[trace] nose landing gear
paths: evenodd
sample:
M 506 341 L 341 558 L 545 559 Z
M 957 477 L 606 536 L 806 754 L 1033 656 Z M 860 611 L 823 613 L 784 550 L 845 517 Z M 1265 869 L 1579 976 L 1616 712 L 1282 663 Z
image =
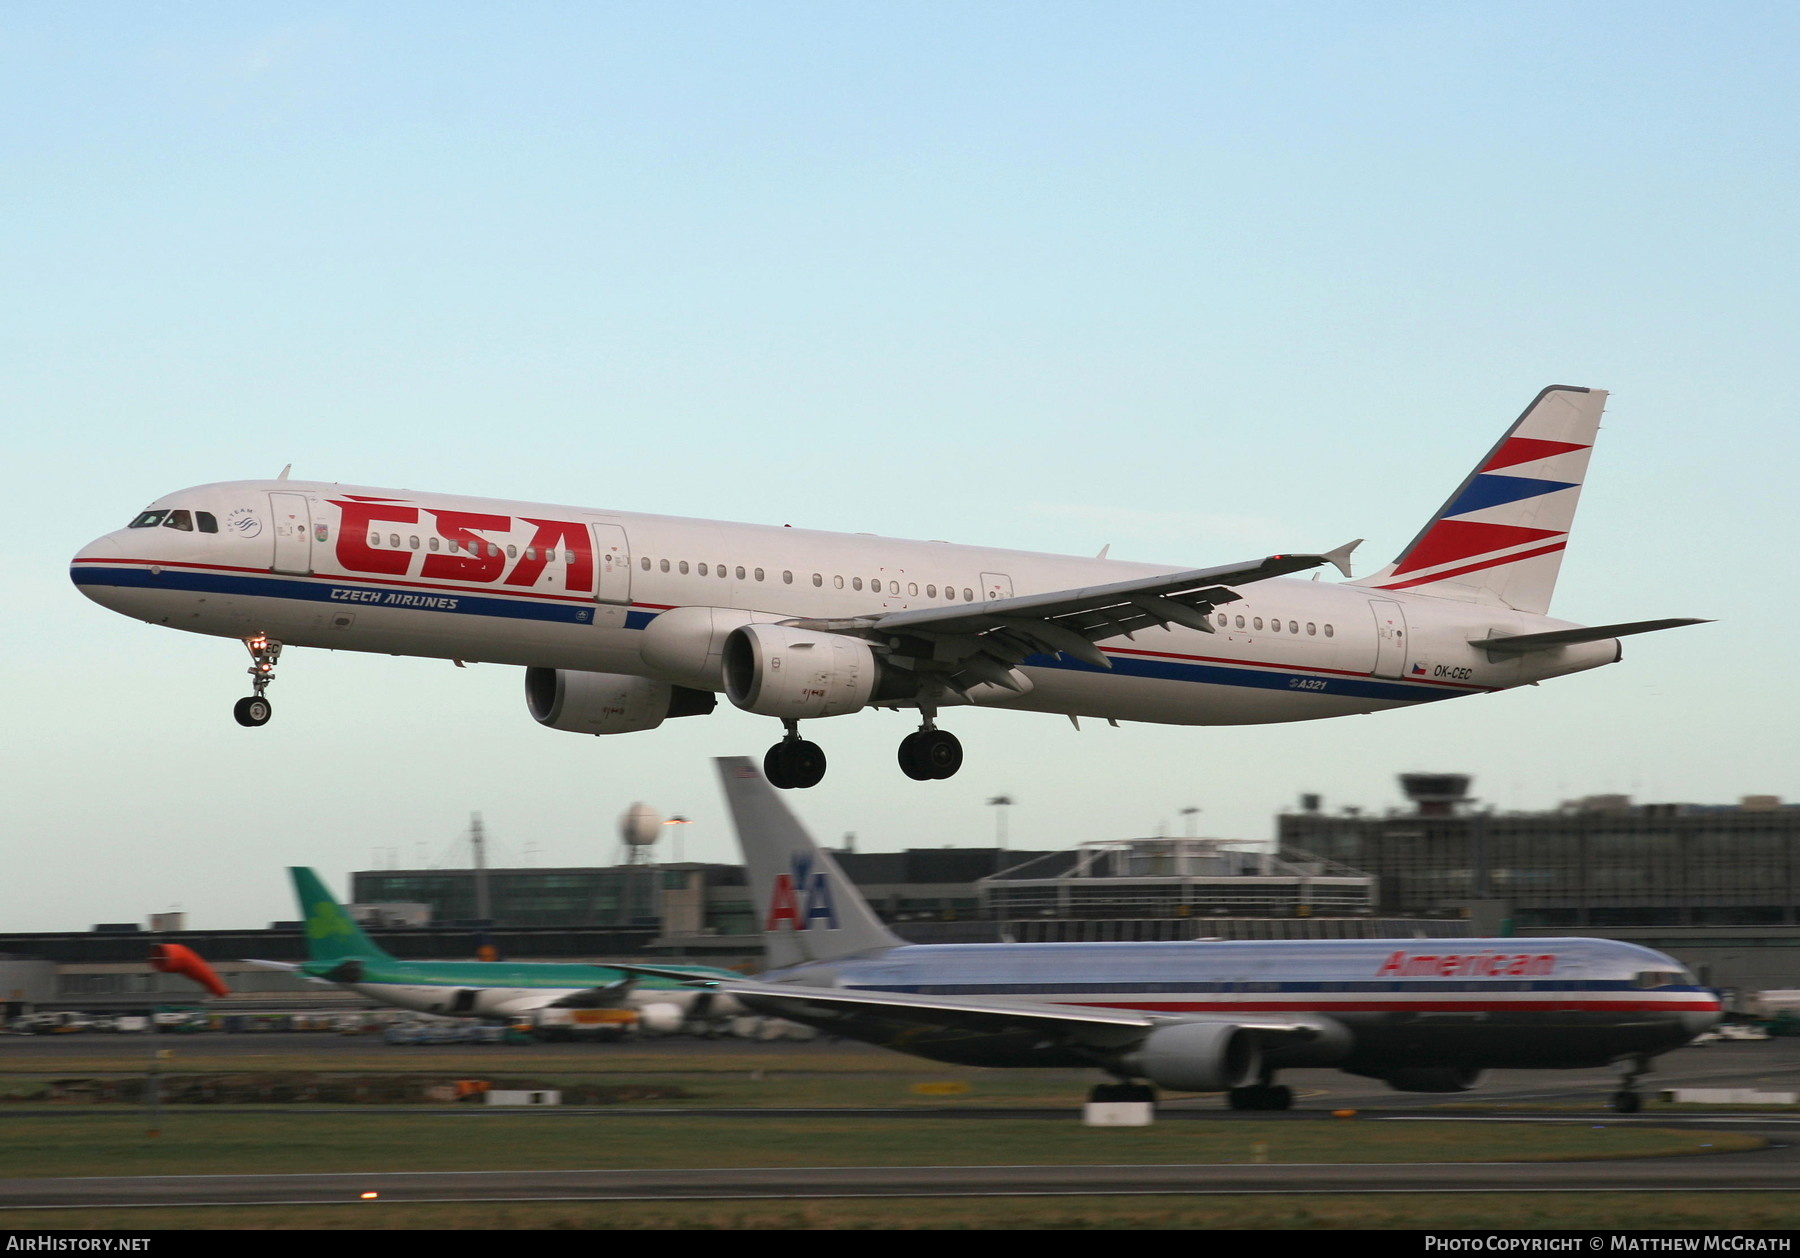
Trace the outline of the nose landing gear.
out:
M 816 786 L 825 775 L 827 764 L 825 754 L 818 745 L 800 738 L 795 720 L 785 720 L 786 733 L 782 741 L 769 749 L 764 759 L 764 775 L 768 782 L 779 789 L 803 789 Z
M 1642 1105 L 1642 1098 L 1636 1087 L 1642 1076 L 1650 1072 L 1650 1061 L 1643 1057 L 1633 1059 L 1621 1069 L 1622 1076 L 1619 1090 L 1610 1099 L 1610 1108 L 1616 1112 L 1625 1114 L 1638 1113 Z
M 234 706 L 233 715 L 239 724 L 248 727 L 259 727 L 267 723 L 272 715 L 272 706 L 265 696 L 266 689 L 274 679 L 274 669 L 282 650 L 282 644 L 261 634 L 243 640 L 253 660 L 249 673 L 252 678 L 253 695 L 239 700 Z

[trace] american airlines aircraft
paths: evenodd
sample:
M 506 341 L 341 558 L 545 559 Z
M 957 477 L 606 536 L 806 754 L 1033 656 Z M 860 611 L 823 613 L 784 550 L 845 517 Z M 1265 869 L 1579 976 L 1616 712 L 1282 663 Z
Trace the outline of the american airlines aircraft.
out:
M 620 967 L 693 983 L 762 1011 L 846 1036 L 936 1060 L 993 1067 L 1097 1067 L 1123 1082 L 1095 1089 L 1095 1100 L 1153 1100 L 1154 1088 L 1225 1093 L 1234 1109 L 1287 1110 L 1293 1093 L 1274 1081 L 1284 1067 L 1332 1067 L 1411 1092 L 1458 1092 L 1474 1088 L 1487 1068 L 1624 1067 L 1614 1109 L 1638 1110 L 1636 1083 L 1655 1055 L 1679 1047 L 1719 1020 L 1720 1002 L 1673 958 L 1636 945 L 1583 937 L 1127 943 L 906 945 L 882 924 L 827 851 L 820 850 L 747 757 L 716 761 L 744 853 L 771 969 L 754 979 L 696 980 L 668 968 Z
M 1586 628 L 1546 616 L 1606 395 L 1560 385 L 1542 391 L 1391 565 L 1357 582 L 1296 581 L 1291 575 L 1330 564 L 1347 576 L 1354 542 L 1325 553 L 1279 555 L 1197 570 L 1166 566 L 290 480 L 227 482 L 170 493 L 74 556 L 71 579 L 95 602 L 151 623 L 245 642 L 254 692 L 235 706 L 239 723 L 259 727 L 272 713 L 265 693 L 284 648 L 304 646 L 522 665 L 529 713 L 550 728 L 596 735 L 648 731 L 668 719 L 711 713 L 722 691 L 736 707 L 782 721 L 786 736 L 764 758 L 770 783 L 807 788 L 823 779 L 826 756 L 797 723 L 871 708 L 916 709 L 921 725 L 899 744 L 900 767 L 915 780 L 948 778 L 961 767 L 961 743 L 936 722 L 944 709 L 973 704 L 1121 721 L 1209 725 L 1285 722 L 1371 712 L 1508 689 L 1618 661 L 1620 636 L 1698 622 L 1679 618 Z

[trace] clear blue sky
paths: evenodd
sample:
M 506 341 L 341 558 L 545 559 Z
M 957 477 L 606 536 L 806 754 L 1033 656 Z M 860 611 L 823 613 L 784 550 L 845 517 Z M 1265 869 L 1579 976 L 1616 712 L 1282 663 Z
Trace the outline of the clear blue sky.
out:
M 252 926 L 292 915 L 281 866 L 314 863 L 338 886 L 349 869 L 443 852 L 478 808 L 505 849 L 543 865 L 611 860 L 616 817 L 634 800 L 690 815 L 689 858 L 736 859 L 708 758 L 761 752 L 777 725 L 736 711 L 605 741 L 543 731 L 527 718 L 518 670 L 297 650 L 283 662 L 272 725 L 246 732 L 229 719 L 247 661 L 237 644 L 145 627 L 89 604 L 66 580 L 67 557 L 158 495 L 189 484 L 274 474 L 714 517 L 1203 565 L 1366 536 L 1365 565 L 1392 556 L 1541 385 L 1603 386 L 1614 394 L 1553 611 L 1589 623 L 1696 614 L 1720 623 L 1631 641 L 1621 666 L 1502 696 L 1309 725 L 1247 729 L 1071 728 L 1063 718 L 958 712 L 968 765 L 953 782 L 912 784 L 892 761 L 906 717 L 872 713 L 817 725 L 834 767 L 823 787 L 791 797 L 822 838 L 854 830 L 865 850 L 991 841 L 990 795 L 1010 794 L 1019 847 L 1181 829 L 1180 809 L 1200 806 L 1202 832 L 1259 838 L 1300 791 L 1381 807 L 1402 769 L 1468 770 L 1494 805 L 1529 809 L 1600 790 L 1705 802 L 1800 791 L 1793 757 L 1795 598 L 1784 565 L 1794 519 L 1798 10 L 1783 4 L 1154 4 L 1116 3 L 405 4 L 11 3 L 0 11 L 0 408 L 11 501 L 1 797 L 12 855 L 0 915 L 8 930 L 75 929 L 182 905 L 196 927 Z

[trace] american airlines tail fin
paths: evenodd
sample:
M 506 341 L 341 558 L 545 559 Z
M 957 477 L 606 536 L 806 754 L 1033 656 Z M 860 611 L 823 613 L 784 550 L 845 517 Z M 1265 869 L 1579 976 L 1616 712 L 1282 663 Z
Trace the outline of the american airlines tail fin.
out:
M 716 760 L 747 867 L 753 911 L 759 913 L 770 969 L 814 961 L 829 961 L 900 946 L 905 943 L 887 930 L 829 853 L 820 849 L 764 778 L 760 767 L 748 757 L 723 757 Z
M 303 867 L 290 867 L 290 874 L 303 917 L 309 960 L 316 962 L 330 962 L 352 959 L 391 960 L 390 955 L 373 943 L 332 896 L 312 869 Z
M 1538 615 L 1547 613 L 1607 395 L 1604 391 L 1564 386 L 1546 387 L 1390 566 L 1353 584 L 1510 608 Z

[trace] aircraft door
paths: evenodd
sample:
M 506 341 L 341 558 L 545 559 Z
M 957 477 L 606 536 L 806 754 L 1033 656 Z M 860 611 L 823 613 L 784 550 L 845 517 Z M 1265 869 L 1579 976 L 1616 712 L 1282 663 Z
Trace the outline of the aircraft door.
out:
M 631 601 L 631 557 L 628 539 L 623 527 L 616 524 L 595 522 L 591 526 L 595 539 L 595 554 L 597 575 L 596 602 L 628 605 Z
M 312 571 L 310 506 L 305 495 L 294 493 L 271 493 L 269 497 L 274 528 L 274 548 L 272 570 L 279 573 L 310 575 Z
M 981 576 L 983 585 L 982 601 L 989 602 L 1013 597 L 1013 589 L 1010 575 L 984 572 Z
M 1377 641 L 1376 661 L 1372 671 L 1375 676 L 1397 678 L 1404 676 L 1408 651 L 1404 613 L 1399 603 L 1386 600 L 1371 600 L 1370 607 L 1374 616 Z

